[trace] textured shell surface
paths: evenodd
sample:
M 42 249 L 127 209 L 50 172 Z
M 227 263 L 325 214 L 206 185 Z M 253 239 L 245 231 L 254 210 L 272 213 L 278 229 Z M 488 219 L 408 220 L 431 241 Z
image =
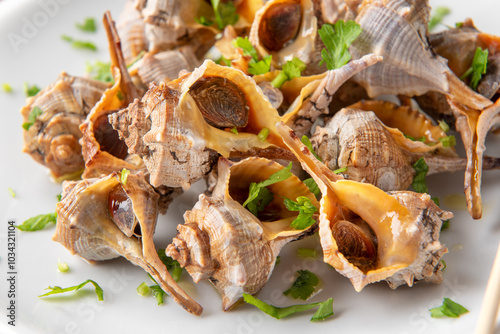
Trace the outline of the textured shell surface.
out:
M 156 225 L 158 213 L 158 202 L 159 196 L 147 182 L 142 174 L 129 174 L 126 182 L 121 182 L 119 173 L 114 173 L 102 178 L 93 178 L 75 182 L 65 182 L 62 199 L 57 206 L 57 227 L 53 240 L 59 242 L 73 254 L 77 254 L 88 261 L 100 261 L 122 256 L 135 265 L 139 266 L 152 275 L 165 292 L 169 293 L 174 299 L 191 313 L 200 314 L 203 309 L 183 291 L 172 278 L 159 258 L 153 243 L 153 235 Z
M 23 151 L 30 154 L 36 161 L 48 167 L 56 179 L 68 177 L 70 178 L 80 174 L 84 166 L 80 144 L 78 142 L 82 135 L 78 126 L 83 122 L 92 107 L 98 102 L 108 85 L 100 81 L 70 76 L 63 72 L 56 81 L 43 89 L 35 96 L 27 99 L 26 104 L 20 111 L 25 122 L 29 122 L 31 112 L 36 106 L 43 112 L 36 117 L 34 124 L 24 133 L 24 146 Z
M 125 110 L 114 115 L 113 125 L 125 139 L 129 148 L 134 147 L 134 152 L 141 154 L 151 175 L 152 186 L 167 185 L 165 186 L 189 188 L 190 184 L 205 176 L 213 167 L 219 154 L 227 157 L 233 152 L 245 153 L 267 148 L 284 146 L 274 127 L 279 120 L 278 114 L 253 80 L 237 69 L 220 66 L 207 59 L 203 65 L 191 73 L 167 84 L 153 85 L 140 102 L 136 101 Z M 247 125 L 237 126 L 237 134 L 228 131 L 224 127 L 220 128 L 210 125 L 200 109 L 200 103 L 209 117 L 223 115 L 235 107 L 233 102 L 229 103 L 225 100 L 238 102 L 248 116 Z M 219 82 L 227 82 L 232 90 L 244 97 L 245 101 L 235 99 L 237 95 L 220 93 L 221 99 L 213 100 L 211 94 L 207 96 L 209 100 L 200 100 L 198 104 L 196 98 L 204 94 L 192 94 L 191 88 L 201 82 L 206 82 L 210 85 L 206 89 L 220 89 Z M 265 141 L 258 140 L 258 134 L 264 127 L 269 129 L 269 135 Z M 139 133 L 129 133 L 131 121 L 139 124 L 135 128 Z
M 323 127 L 317 127 L 311 141 L 313 148 L 331 170 L 347 167 L 347 171 L 343 172 L 343 176 L 348 179 L 372 184 L 385 191 L 394 190 L 406 190 L 413 181 L 414 171 L 410 159 L 401 149 L 390 133 L 378 119 L 373 112 L 369 112 L 353 109 L 342 109 Z
M 140 12 L 136 8 L 134 0 L 127 0 L 125 3 L 124 8 L 117 19 L 116 25 L 121 41 L 121 45 L 125 60 L 129 64 L 142 52 L 149 50 L 149 43 L 146 37 L 145 30 L 145 24 Z
M 273 270 L 277 256 L 284 245 L 314 231 L 313 226 L 303 230 L 296 230 L 290 227 L 290 223 L 298 214 L 284 208 L 282 197 L 294 199 L 299 196 L 307 196 L 315 206 L 319 206 L 317 200 L 307 187 L 294 174 L 287 179 L 269 186 L 269 190 L 274 194 L 274 199 L 258 217 L 255 216 L 242 206 L 247 196 L 250 183 L 263 181 L 284 167 L 277 163 L 263 158 L 247 158 L 235 164 L 221 157 L 219 164 L 217 186 L 210 197 L 202 194 L 193 209 L 185 213 L 185 224 L 178 226 L 178 234 L 167 248 L 166 253 L 178 261 L 190 274 L 196 282 L 205 279 L 210 280 L 222 296 L 223 309 L 228 310 L 241 298 L 243 292 L 253 294 L 260 290 L 268 280 Z
M 325 262 L 329 263 L 339 272 L 349 278 L 355 289 L 359 291 L 369 283 L 386 280 L 392 288 L 405 283 L 411 286 L 417 280 L 436 282 L 441 280 L 441 267 L 440 258 L 447 250 L 438 240 L 442 222 L 452 217 L 451 213 L 439 209 L 427 194 L 418 194 L 410 192 L 400 192 L 388 193 L 370 184 L 347 180 L 338 175 L 333 174 L 327 167 L 314 157 L 289 128 L 282 123 L 277 127 L 284 140 L 298 157 L 304 169 L 314 178 L 322 193 L 320 213 L 319 233 Z M 370 227 L 370 233 L 361 228 L 343 228 L 344 233 L 337 233 L 337 224 L 341 223 L 345 227 L 348 222 L 354 223 L 358 217 Z M 371 259 L 369 249 L 376 247 L 376 257 Z M 354 254 L 340 253 L 341 249 L 350 251 L 355 250 Z M 363 262 L 359 258 L 359 254 L 363 255 Z M 352 263 L 351 257 L 357 258 Z

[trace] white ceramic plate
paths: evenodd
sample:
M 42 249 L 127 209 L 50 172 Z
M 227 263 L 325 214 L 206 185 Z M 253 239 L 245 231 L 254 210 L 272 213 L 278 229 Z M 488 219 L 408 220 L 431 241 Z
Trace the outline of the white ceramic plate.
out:
M 313 333 L 472 333 L 479 314 L 484 291 L 500 235 L 500 172 L 485 172 L 483 179 L 484 218 L 473 222 L 463 207 L 445 199 L 451 195 L 463 200 L 463 173 L 428 177 L 431 195 L 440 197 L 443 208 L 455 212 L 450 229 L 442 233 L 441 241 L 451 250 L 444 258 L 447 264 L 443 283 L 439 285 L 418 284 L 412 288 L 404 287 L 392 291 L 384 282 L 367 286 L 361 293 L 356 293 L 348 280 L 320 261 L 300 260 L 295 255 L 297 247 L 317 247 L 317 239 L 313 238 L 290 244 L 284 249 L 281 259 L 269 282 L 257 297 L 279 306 L 297 303 L 281 294 L 291 283 L 295 271 L 305 268 L 315 272 L 323 281 L 323 290 L 311 300 L 321 301 L 333 296 L 335 316 L 322 323 L 310 323 L 311 311 L 278 321 L 243 303 L 228 314 L 221 311 L 221 301 L 217 292 L 206 282 L 194 285 L 186 273 L 181 284 L 205 309 L 202 316 L 196 317 L 189 314 L 167 297 L 163 306 L 157 306 L 153 297 L 140 297 L 135 288 L 148 279 L 144 271 L 123 260 L 115 260 L 91 266 L 50 239 L 55 227 L 32 233 L 16 232 L 16 327 L 8 326 L 7 246 L 6 241 L 8 221 L 12 219 L 19 223 L 30 217 L 43 213 L 53 212 L 61 186 L 50 180 L 46 169 L 22 152 L 22 119 L 18 111 L 24 104 L 23 81 L 43 87 L 54 81 L 62 70 L 74 75 L 84 75 L 86 61 L 108 60 L 105 35 L 101 24 L 97 34 L 86 34 L 78 31 L 73 24 L 91 16 L 100 20 L 104 11 L 109 8 L 116 19 L 121 10 L 124 1 L 30 0 L 0 0 L 0 83 L 8 83 L 15 89 L 11 95 L 0 90 L 0 144 L 2 160 L 0 167 L 0 332 L 35 333 L 112 333 L 167 332 L 172 333 L 202 331 L 208 333 L 302 333 L 306 331 Z M 470 15 L 485 32 L 500 34 L 497 15 L 499 7 L 498 0 L 455 1 L 435 0 L 432 5 L 448 5 L 453 14 L 444 21 L 451 25 Z M 172 203 L 166 216 L 160 217 L 155 240 L 158 247 L 164 248 L 174 235 L 176 225 L 182 222 L 182 213 L 195 203 L 203 185 L 198 184 Z M 98 302 L 93 292 L 82 291 L 76 294 L 44 299 L 37 298 L 48 285 L 72 286 L 89 278 L 97 281 L 105 291 L 104 302 Z M 443 297 L 448 297 L 467 307 L 471 312 L 457 319 L 432 319 L 427 309 L 441 304 Z M 99 48 L 97 53 L 73 49 L 59 37 L 63 34 L 95 41 Z M 489 138 L 487 154 L 500 156 L 499 138 Z M 70 273 L 57 272 L 58 259 L 69 264 Z M 8 192 L 9 187 L 16 193 L 14 199 Z

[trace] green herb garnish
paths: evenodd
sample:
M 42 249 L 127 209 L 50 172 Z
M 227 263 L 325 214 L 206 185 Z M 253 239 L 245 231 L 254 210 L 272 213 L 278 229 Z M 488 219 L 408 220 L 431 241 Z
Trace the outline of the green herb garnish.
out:
M 438 123 L 438 124 L 440 128 L 443 132 L 447 133 L 450 129 L 449 125 L 443 120 L 439 120 Z
M 295 299 L 299 298 L 303 300 L 307 300 L 312 294 L 315 290 L 315 286 L 319 285 L 319 278 L 313 273 L 308 270 L 300 270 L 296 272 L 299 274 L 299 275 L 289 289 L 283 292 L 284 295 L 290 295 Z
M 429 31 L 433 30 L 437 25 L 441 23 L 445 16 L 449 15 L 452 11 L 450 9 L 446 7 L 441 6 L 435 8 L 431 17 L 429 21 L 428 28 Z
M 97 61 L 93 64 L 91 64 L 87 63 L 86 67 L 86 71 L 87 73 L 92 79 L 97 80 L 108 83 L 114 83 L 114 78 L 111 72 L 111 64 L 109 63 L 105 63 L 98 61 Z
M 45 297 L 51 295 L 63 293 L 72 291 L 76 291 L 82 288 L 87 284 L 89 283 L 93 284 L 95 288 L 95 292 L 97 296 L 99 301 L 103 301 L 103 291 L 101 287 L 94 281 L 90 279 L 89 279 L 84 282 L 78 285 L 69 287 L 67 288 L 62 288 L 58 286 L 51 287 L 50 285 L 46 290 L 52 290 L 40 296 L 37 297 Z
M 95 19 L 89 17 L 88 19 L 87 17 L 83 23 L 75 23 L 75 26 L 79 29 L 86 32 L 96 32 L 97 27 L 95 21 Z
M 315 259 L 318 257 L 318 253 L 316 249 L 304 248 L 298 248 L 297 252 L 297 256 L 302 259 Z
M 413 141 L 417 141 L 425 143 L 426 141 L 426 137 L 424 136 L 419 137 L 421 138 L 416 138 L 410 135 L 404 134 L 405 138 L 407 138 Z
M 425 161 L 423 157 L 422 156 L 413 166 L 414 170 L 415 168 L 416 173 L 413 179 L 412 186 L 416 192 L 421 193 L 428 193 L 428 188 L 426 182 L 426 177 L 429 170 L 429 168 Z
M 249 63 L 249 68 L 247 72 L 253 75 L 265 74 L 265 73 L 269 72 L 272 56 L 270 55 L 265 56 L 262 60 L 260 60 L 257 52 L 247 37 L 243 38 L 239 37 L 233 40 L 233 45 L 237 47 L 242 49 L 244 55 L 252 57 Z
M 243 293 L 243 297 L 245 302 L 250 304 L 258 308 L 265 313 L 277 319 L 281 319 L 295 313 L 305 311 L 318 306 L 318 310 L 316 311 L 310 321 L 317 321 L 324 320 L 329 317 L 333 315 L 333 298 L 330 298 L 323 302 L 311 303 L 310 304 L 294 305 L 282 308 L 270 305 L 247 293 Z
M 441 306 L 433 308 L 429 310 L 431 313 L 431 317 L 436 318 L 449 317 L 456 318 L 463 314 L 470 312 L 464 307 L 448 298 L 444 298 L 443 303 Z
M 137 289 L 138 294 L 142 296 L 146 296 L 150 291 L 150 289 L 146 282 L 142 282 L 137 288 L 136 291 Z
M 338 174 L 342 173 L 347 172 L 348 168 L 348 166 L 343 166 L 345 167 L 342 167 L 332 171 L 334 174 Z
M 222 3 L 218 0 L 211 0 L 211 2 L 214 13 L 216 23 L 219 30 L 223 30 L 227 25 L 233 25 L 239 20 L 239 16 L 236 12 L 236 9 L 232 1 L 226 3 Z M 205 19 L 199 18 L 202 20 L 204 19 L 207 24 L 209 22 Z
M 164 303 L 164 299 L 163 299 L 166 294 L 161 288 L 159 285 L 151 285 L 153 286 L 149 286 L 150 290 L 157 301 L 157 305 L 160 305 Z
M 270 132 L 269 128 L 264 128 L 259 132 L 258 136 L 257 134 L 259 140 L 262 142 L 264 142 L 267 138 Z
M 13 90 L 10 84 L 6 83 L 3 83 L 2 86 L 3 91 L 7 93 L 9 93 L 13 92 Z
M 301 141 L 310 151 L 318 160 L 322 162 L 322 159 L 318 156 L 313 148 L 309 138 L 307 136 L 303 135 L 301 138 Z
M 124 97 L 123 93 L 119 90 L 118 89 L 116 96 L 121 102 L 124 98 Z
M 35 122 L 38 116 L 39 116 L 43 113 L 42 109 L 37 106 L 36 106 L 32 108 L 28 116 L 28 122 L 25 122 L 22 124 L 23 130 L 24 128 L 27 132 Z
M 476 90 L 478 84 L 482 77 L 482 75 L 486 73 L 488 60 L 488 49 L 483 50 L 479 47 L 477 47 L 471 66 L 461 77 L 462 81 L 463 80 L 471 75 L 470 83 L 470 87 L 474 90 Z
M 14 191 L 11 187 L 8 187 L 8 191 L 12 198 L 15 198 L 16 197 L 16 193 Z
M 69 271 L 69 267 L 66 262 L 60 262 L 59 258 L 58 261 L 57 265 L 58 271 L 62 272 L 64 273 Z
M 93 43 L 89 41 L 85 41 L 77 40 L 67 35 L 62 35 L 61 38 L 65 41 L 69 42 L 70 43 L 72 47 L 79 49 L 86 49 L 92 51 L 97 51 L 97 46 Z
M 232 132 L 232 133 L 237 135 L 238 133 L 237 127 L 235 125 L 234 127 L 229 130 Z
M 296 198 L 297 202 L 295 202 L 289 199 L 285 198 L 283 202 L 288 210 L 293 211 L 299 211 L 298 215 L 293 221 L 290 225 L 293 229 L 302 230 L 307 228 L 314 224 L 316 221 L 312 218 L 314 214 L 318 209 L 312 204 L 310 199 L 304 196 L 300 196 Z
M 179 262 L 166 255 L 165 250 L 166 249 L 159 249 L 157 252 L 160 259 L 167 268 L 167 269 L 170 273 L 172 277 L 176 282 L 179 281 L 183 271 L 183 269 L 180 265 Z
M 439 140 L 445 148 L 446 147 L 454 147 L 456 144 L 456 140 L 455 136 L 451 135 L 449 136 L 439 138 Z
M 271 86 L 272 85 L 277 88 L 281 88 L 281 87 L 285 82 L 301 76 L 301 73 L 306 67 L 305 63 L 298 58 L 293 56 L 293 59 L 288 61 L 283 65 L 282 70 L 271 82 Z
M 309 179 L 305 179 L 303 182 L 316 197 L 319 197 L 321 194 L 319 187 L 313 178 L 307 178 Z
M 260 211 L 263 211 L 266 206 L 272 201 L 274 197 L 272 193 L 265 187 L 287 179 L 293 174 L 290 172 L 292 165 L 291 161 L 288 166 L 273 174 L 266 180 L 258 183 L 251 182 L 249 189 L 249 195 L 247 199 L 243 204 L 243 207 L 245 207 L 256 216 L 257 216 Z
M 128 177 L 128 176 L 130 173 L 130 171 L 125 168 L 123 168 L 120 173 L 120 180 L 119 180 L 121 184 L 126 185 Z
M 23 89 L 26 96 L 29 97 L 35 96 L 41 89 L 36 85 L 29 85 L 29 84 L 25 82 L 23 86 Z
M 26 220 L 20 225 L 15 226 L 20 230 L 23 231 L 37 231 L 42 229 L 47 225 L 50 223 L 54 223 L 55 224 L 57 220 L 57 213 L 50 213 L 48 214 L 43 214 L 30 218 Z
M 361 26 L 354 21 L 350 20 L 345 22 L 342 20 L 338 20 L 334 25 L 328 24 L 323 24 L 321 28 L 318 32 L 326 48 L 321 51 L 322 59 L 319 64 L 326 63 L 327 70 L 333 70 L 344 66 L 352 58 L 348 50 L 348 49 L 352 42 L 359 36 L 362 31 Z

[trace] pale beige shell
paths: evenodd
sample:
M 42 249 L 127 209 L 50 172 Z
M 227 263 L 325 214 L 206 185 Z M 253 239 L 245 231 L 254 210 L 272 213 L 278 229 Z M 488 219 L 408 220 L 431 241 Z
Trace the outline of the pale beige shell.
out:
M 32 126 L 27 131 L 23 131 L 24 139 L 24 146 L 23 151 L 30 154 L 34 160 L 49 168 L 53 177 L 59 179 L 79 177 L 84 167 L 84 162 L 79 141 L 82 135 L 78 126 L 84 121 L 91 108 L 99 101 L 103 92 L 109 85 L 100 81 L 70 76 L 63 72 L 56 81 L 42 90 L 35 96 L 26 99 L 26 106 L 20 110 L 24 122 L 29 122 L 29 116 L 34 107 L 42 109 L 42 114 L 38 116 Z
M 148 87 L 150 83 L 154 82 L 158 85 L 161 81 L 166 83 L 179 77 L 179 72 L 185 70 L 190 72 L 200 65 L 201 63 L 194 54 L 192 47 L 188 46 L 184 46 L 174 50 L 165 51 L 155 54 L 147 53 L 136 63 L 129 69 L 131 74 L 137 74 L 143 84 Z
M 350 280 L 357 292 L 368 284 L 385 279 L 393 288 L 405 283 L 411 286 L 416 281 L 440 282 L 442 278 L 440 258 L 447 250 L 438 240 L 442 222 L 452 217 L 451 213 L 439 209 L 427 194 L 420 194 L 409 192 L 398 192 L 386 193 L 373 185 L 343 179 L 341 176 L 333 174 L 327 167 L 314 157 L 310 151 L 303 145 L 290 128 L 281 123 L 277 127 L 285 142 L 300 160 L 303 168 L 314 178 L 322 193 L 320 216 L 319 233 L 325 261 Z M 353 253 L 342 252 L 346 250 Z
M 121 41 L 121 45 L 125 60 L 127 64 L 132 63 L 141 53 L 147 51 L 149 48 L 149 43 L 146 37 L 145 30 L 145 24 L 140 12 L 136 9 L 135 0 L 126 0 L 124 8 L 117 19 L 116 25 Z
M 152 275 L 164 291 L 170 295 L 189 312 L 198 315 L 202 313 L 202 308 L 183 291 L 172 278 L 165 266 L 159 258 L 153 243 L 153 235 L 156 225 L 158 213 L 158 202 L 159 196 L 145 180 L 143 174 L 128 175 L 126 182 L 120 182 L 120 176 L 117 172 L 103 178 L 86 179 L 81 181 L 65 182 L 61 201 L 57 205 L 57 226 L 53 240 L 59 242 L 73 254 L 77 254 L 88 261 L 101 261 L 123 256 L 135 265 L 139 266 Z M 121 224 L 116 221 L 110 211 L 111 194 L 116 190 L 121 191 L 131 206 L 132 211 Z M 140 231 L 138 238 L 137 227 Z
M 249 35 L 249 39 L 256 49 L 259 54 L 263 57 L 268 55 L 272 55 L 272 63 L 274 67 L 281 68 L 282 65 L 296 56 L 306 64 L 312 63 L 312 53 L 316 50 L 315 45 L 317 37 L 317 20 L 314 14 L 313 0 L 271 0 L 266 2 L 262 8 L 257 11 Z M 297 33 L 294 37 L 280 49 L 276 51 L 269 51 L 262 42 L 259 36 L 259 30 L 262 29 L 262 21 L 267 11 L 277 5 L 285 4 L 283 3 L 300 4 L 301 13 L 300 22 Z
M 278 254 L 284 245 L 313 232 L 314 225 L 304 230 L 295 230 L 289 225 L 297 216 L 297 212 L 289 211 L 283 206 L 283 196 L 295 201 L 298 196 L 304 196 L 310 199 L 313 205 L 320 206 L 315 197 L 304 184 L 295 175 L 267 187 L 274 195 L 273 201 L 256 217 L 242 205 L 248 196 L 250 182 L 262 182 L 284 167 L 277 163 L 263 158 L 247 158 L 235 164 L 221 157 L 219 163 L 218 183 L 211 197 L 202 194 L 193 209 L 184 213 L 185 224 L 177 226 L 178 235 L 166 249 L 167 254 L 178 261 L 186 269 L 196 282 L 209 279 L 222 296 L 223 309 L 226 311 L 242 297 L 242 293 L 256 294 L 268 280 L 273 270 Z
M 435 91 L 448 94 L 455 102 L 480 109 L 487 107 L 491 102 L 470 89 L 450 71 L 444 58 L 434 55 L 426 39 L 429 11 L 428 1 L 392 0 L 365 0 L 355 21 L 360 24 L 363 30 L 359 37 L 354 41 L 350 48 L 354 59 L 371 52 L 384 57 L 384 61 L 356 75 L 355 79 L 364 86 L 370 96 L 374 97 L 384 94 L 402 94 L 410 96 L 421 95 L 429 91 Z
M 272 150 L 284 146 L 274 126 L 279 120 L 278 114 L 253 80 L 236 69 L 218 65 L 207 59 L 203 65 L 190 74 L 168 84 L 153 85 L 140 102 L 136 101 L 126 109 L 113 115 L 112 124 L 126 141 L 130 153 L 137 153 L 141 155 L 151 175 L 150 181 L 153 186 L 165 185 L 171 187 L 182 186 L 185 190 L 194 182 L 208 174 L 216 162 L 219 154 L 226 157 L 233 153 L 240 156 L 255 154 L 259 150 Z M 239 92 L 245 96 L 245 107 L 248 111 L 248 124 L 237 128 L 237 134 L 213 126 L 207 123 L 195 99 L 189 92 L 192 85 L 205 78 L 220 78 L 233 84 Z M 257 136 L 263 128 L 269 128 L 269 134 L 266 140 L 262 141 Z M 220 100 L 214 104 L 226 105 L 226 101 Z M 129 124 L 136 124 L 133 128 Z

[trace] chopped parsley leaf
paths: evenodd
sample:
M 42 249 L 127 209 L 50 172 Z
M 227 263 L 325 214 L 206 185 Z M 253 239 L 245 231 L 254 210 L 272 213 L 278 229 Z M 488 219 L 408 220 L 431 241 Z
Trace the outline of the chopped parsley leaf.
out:
M 57 221 L 57 213 L 50 213 L 48 214 L 43 214 L 32 217 L 26 220 L 20 225 L 15 226 L 20 230 L 23 231 L 37 231 L 42 229 L 50 223 L 54 223 L 54 225 Z
M 431 317 L 436 318 L 450 317 L 455 318 L 459 317 L 461 315 L 470 312 L 466 308 L 450 299 L 445 297 L 441 306 L 433 308 L 429 310 L 431 313 Z
M 322 159 L 318 156 L 313 148 L 309 138 L 305 135 L 304 134 L 301 138 L 301 141 L 310 151 L 318 160 L 322 162 Z
M 445 16 L 449 15 L 452 12 L 449 8 L 442 6 L 435 8 L 432 15 L 429 20 L 428 26 L 428 30 L 430 31 L 434 29 L 435 27 L 441 23 Z
M 35 96 L 41 89 L 36 85 L 29 85 L 26 81 L 23 86 L 23 90 L 24 90 L 26 96 L 29 97 Z
M 293 56 L 293 59 L 286 62 L 283 66 L 282 71 L 271 81 L 271 85 L 279 89 L 285 82 L 301 76 L 301 73 L 306 67 L 305 63 L 298 58 Z
M 311 319 L 312 322 L 323 320 L 333 315 L 333 298 L 330 298 L 323 302 L 313 303 L 308 304 L 294 305 L 282 308 L 278 307 L 268 304 L 249 294 L 243 292 L 243 297 L 245 302 L 250 304 L 258 308 L 265 313 L 277 319 L 281 319 L 293 314 L 307 310 L 312 309 L 310 308 L 318 307 L 318 310 L 316 311 Z
M 314 224 L 316 221 L 312 218 L 314 214 L 318 209 L 312 204 L 310 199 L 304 196 L 300 196 L 296 198 L 297 202 L 295 202 L 289 199 L 285 198 L 283 202 L 287 209 L 291 211 L 299 211 L 298 215 L 293 221 L 290 225 L 293 229 L 302 230 L 307 228 Z
M 415 168 L 416 173 L 413 179 L 412 186 L 416 192 L 421 193 L 428 193 L 428 188 L 426 182 L 426 177 L 429 170 L 429 168 L 425 161 L 423 157 L 422 156 L 413 166 L 414 170 Z
M 318 32 L 326 48 L 321 51 L 322 60 L 320 61 L 320 65 L 326 63 L 327 70 L 333 70 L 344 66 L 352 58 L 348 50 L 348 49 L 352 42 L 359 36 L 362 31 L 362 29 L 360 25 L 354 21 L 350 20 L 345 22 L 342 20 L 338 20 L 334 25 L 326 23 L 322 25 Z
M 97 28 L 96 23 L 94 18 L 89 17 L 88 19 L 87 17 L 83 23 L 75 23 L 75 26 L 79 29 L 86 32 L 96 32 Z
M 67 35 L 62 35 L 61 38 L 65 41 L 69 42 L 70 43 L 72 47 L 79 49 L 86 49 L 92 51 L 97 51 L 97 46 L 93 43 L 89 41 L 85 41 L 77 40 Z
M 469 84 L 472 89 L 475 90 L 477 89 L 477 86 L 482 77 L 482 75 L 486 73 L 488 60 L 488 49 L 483 50 L 479 47 L 477 47 L 471 66 L 461 77 L 462 81 L 463 80 L 471 75 L 470 83 Z
M 307 178 L 309 179 L 305 179 L 303 182 L 316 197 L 319 197 L 321 194 L 320 190 L 317 184 L 313 178 Z
M 52 295 L 57 294 L 74 291 L 76 291 L 84 287 L 86 284 L 91 283 L 95 288 L 95 292 L 97 296 L 99 301 L 103 301 L 103 291 L 101 287 L 94 281 L 90 279 L 89 279 L 84 282 L 78 285 L 73 286 L 66 288 L 62 288 L 58 286 L 51 287 L 50 285 L 46 290 L 52 290 L 40 296 L 37 297 L 44 297 Z
M 270 176 L 267 180 L 257 183 L 252 182 L 249 187 L 249 194 L 247 200 L 243 203 L 243 207 L 245 207 L 256 216 L 257 216 L 259 212 L 264 210 L 265 206 L 266 206 L 273 200 L 274 196 L 266 187 L 273 184 L 284 180 L 290 177 L 293 174 L 290 172 L 292 165 L 291 161 L 288 166 L 278 171 Z
M 2 86 L 3 91 L 7 93 L 9 93 L 13 92 L 13 90 L 10 84 L 6 83 L 3 83 Z

